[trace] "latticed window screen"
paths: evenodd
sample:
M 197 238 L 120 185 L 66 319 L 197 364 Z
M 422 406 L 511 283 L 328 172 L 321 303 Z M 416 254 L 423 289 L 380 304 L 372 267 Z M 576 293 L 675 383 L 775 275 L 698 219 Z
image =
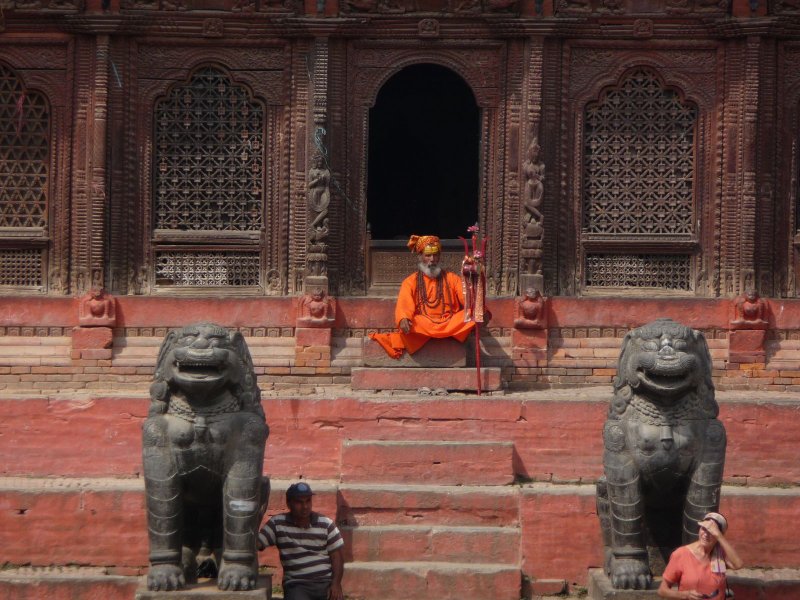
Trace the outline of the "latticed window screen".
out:
M 232 82 L 228 76 L 215 68 L 208 67 L 195 72 L 188 83 L 174 87 L 156 107 L 154 142 L 154 226 L 164 240 L 170 241 L 170 232 L 195 232 L 206 234 L 208 243 L 242 242 L 230 233 L 261 231 L 263 224 L 263 160 L 264 109 L 261 103 L 253 99 L 246 88 Z M 217 253 L 199 247 L 195 250 L 157 253 L 156 281 L 162 285 L 195 286 L 251 286 L 260 284 L 259 252 L 251 253 L 239 271 L 248 271 L 246 276 L 222 276 L 222 272 L 232 273 L 231 269 L 219 267 L 226 261 L 232 266 L 239 259 L 234 251 Z M 201 270 L 204 264 L 209 269 L 205 275 Z
M 259 253 L 243 251 L 163 251 L 156 254 L 156 282 L 169 285 L 207 287 L 228 286 L 257 286 L 259 282 Z
M 609 91 L 598 101 L 586 106 L 584 122 L 582 224 L 582 241 L 600 243 L 613 240 L 615 252 L 584 253 L 585 285 L 601 287 L 653 287 L 677 290 L 691 290 L 690 253 L 677 253 L 669 248 L 671 242 L 694 239 L 696 215 L 694 196 L 696 107 L 682 100 L 675 91 L 665 88 L 650 70 L 640 69 L 629 74 L 618 87 Z M 643 252 L 635 246 L 646 242 L 651 251 Z M 619 252 L 619 246 L 631 242 L 630 251 Z M 652 252 L 654 242 L 667 253 Z
M 0 228 L 6 228 L 5 236 L 0 229 L 0 237 L 4 247 L 0 249 L 0 287 L 39 287 L 44 284 L 43 263 L 47 236 L 50 142 L 50 116 L 48 104 L 42 94 L 26 89 L 20 79 L 13 71 L 0 64 Z

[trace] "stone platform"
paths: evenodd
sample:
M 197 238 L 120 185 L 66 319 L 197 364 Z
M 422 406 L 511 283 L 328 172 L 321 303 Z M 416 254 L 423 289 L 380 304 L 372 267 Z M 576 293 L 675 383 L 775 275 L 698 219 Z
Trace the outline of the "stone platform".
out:
M 419 390 L 426 387 L 432 390 L 461 391 L 472 391 L 477 388 L 476 368 L 353 368 L 351 372 L 351 386 L 353 390 Z M 501 368 L 481 368 L 482 386 L 482 391 L 497 391 L 502 389 L 501 374 Z
M 657 591 L 660 584 L 660 578 L 655 578 L 649 590 L 628 590 L 616 589 L 612 587 L 611 582 L 602 569 L 589 569 L 588 586 L 588 597 L 592 600 L 655 600 L 659 598 Z
M 135 600 L 270 600 L 272 596 L 272 575 L 259 575 L 256 590 L 242 591 L 226 591 L 218 590 L 216 579 L 200 579 L 197 584 L 189 584 L 186 589 L 178 591 L 151 591 L 147 589 L 145 578 L 136 590 Z
M 467 346 L 451 338 L 429 340 L 422 348 L 412 355 L 405 353 L 398 359 L 394 359 L 388 356 L 384 350 L 377 342 L 365 337 L 363 341 L 362 352 L 363 363 L 365 367 L 384 367 L 393 368 L 397 367 L 450 368 L 467 367 L 466 354 Z

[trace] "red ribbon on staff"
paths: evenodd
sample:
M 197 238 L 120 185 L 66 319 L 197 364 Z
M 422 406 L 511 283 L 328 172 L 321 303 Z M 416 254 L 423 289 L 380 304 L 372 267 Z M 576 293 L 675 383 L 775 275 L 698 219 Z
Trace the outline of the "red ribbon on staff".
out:
M 464 258 L 462 262 L 462 277 L 465 301 L 465 321 L 476 321 L 475 332 L 477 383 L 477 395 L 481 395 L 482 387 L 480 353 L 480 324 L 484 322 L 485 300 L 485 273 L 482 262 L 485 255 L 487 238 L 482 238 L 480 251 L 477 247 L 477 236 L 478 228 L 477 224 L 468 229 L 472 234 L 472 253 L 470 254 L 467 240 L 460 236 L 464 246 Z

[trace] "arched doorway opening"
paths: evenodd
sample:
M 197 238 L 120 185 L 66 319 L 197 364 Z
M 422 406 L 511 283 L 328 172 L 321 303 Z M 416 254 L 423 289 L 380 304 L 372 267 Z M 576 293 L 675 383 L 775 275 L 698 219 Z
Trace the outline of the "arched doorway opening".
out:
M 466 234 L 466 229 L 478 220 L 480 135 L 480 111 L 472 91 L 464 80 L 450 69 L 434 64 L 415 64 L 402 69 L 383 85 L 369 114 L 367 218 L 370 228 L 370 254 L 373 259 L 368 266 L 371 291 L 379 291 L 376 287 L 389 290 L 401 281 L 408 265 L 413 268 L 414 261 L 404 245 L 410 234 L 437 234 L 445 240 L 457 240 L 444 246 L 458 249 L 457 236 Z M 386 253 L 396 255 L 387 261 Z

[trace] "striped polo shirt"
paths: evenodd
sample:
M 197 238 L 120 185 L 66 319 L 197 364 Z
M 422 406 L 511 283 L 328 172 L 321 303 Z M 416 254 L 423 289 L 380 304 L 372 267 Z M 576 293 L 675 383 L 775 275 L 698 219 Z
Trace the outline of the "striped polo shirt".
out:
M 303 580 L 328 581 L 332 578 L 331 562 L 328 553 L 342 547 L 344 543 L 340 532 L 332 520 L 316 512 L 312 512 L 309 528 L 295 527 L 288 512 L 270 518 L 258 534 L 263 545 L 277 546 L 284 571 L 283 583 Z

